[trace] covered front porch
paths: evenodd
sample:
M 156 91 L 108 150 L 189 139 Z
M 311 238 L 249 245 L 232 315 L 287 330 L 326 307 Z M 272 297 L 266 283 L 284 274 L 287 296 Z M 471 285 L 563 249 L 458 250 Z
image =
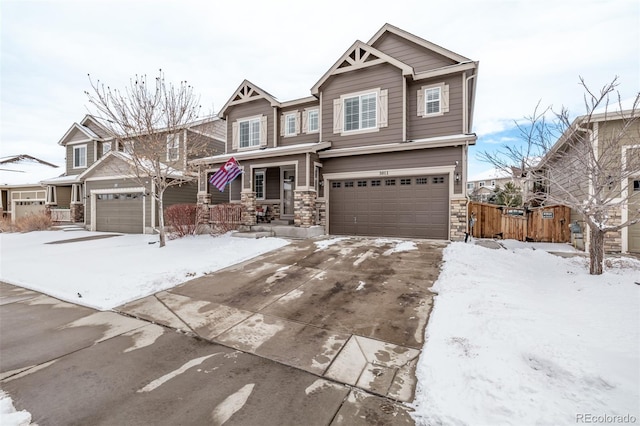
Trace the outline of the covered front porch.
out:
M 194 161 L 198 168 L 199 184 L 198 203 L 203 210 L 208 221 L 212 221 L 211 207 L 225 203 L 238 204 L 241 208 L 241 224 L 245 227 L 291 226 L 304 228 L 317 227 L 324 227 L 325 221 L 322 194 L 321 164 L 316 153 L 319 144 L 308 144 L 306 152 L 292 152 L 291 147 L 275 149 L 271 152 L 258 150 L 251 152 L 244 152 L 233 155 L 242 170 L 242 174 L 220 191 L 213 185 L 209 183 L 210 178 L 230 159 L 232 155 L 222 155 Z M 272 152 L 276 150 L 280 151 L 276 157 Z M 271 232 L 263 230 L 259 232 Z

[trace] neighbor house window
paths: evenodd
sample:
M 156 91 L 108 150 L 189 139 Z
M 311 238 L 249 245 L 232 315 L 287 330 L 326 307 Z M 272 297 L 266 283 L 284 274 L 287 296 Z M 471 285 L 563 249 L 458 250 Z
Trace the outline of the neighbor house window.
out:
M 265 200 L 265 170 L 255 171 L 254 180 L 254 188 L 256 195 L 257 200 Z
M 475 186 L 476 185 L 472 182 L 468 182 L 470 183 L 467 183 L 467 189 L 469 190 L 473 190 Z
M 87 151 L 87 145 L 81 145 L 73 147 L 73 168 L 86 168 Z
M 483 187 L 485 186 L 485 182 L 483 181 L 481 183 L 480 181 L 478 185 L 479 187 Z
M 376 93 L 369 93 L 357 96 L 344 98 L 344 130 L 347 131 L 376 128 L 377 126 L 377 112 Z
M 311 133 L 316 132 L 319 130 L 319 111 L 316 109 L 312 110 L 307 111 L 307 133 Z
M 171 134 L 167 136 L 167 161 L 175 161 L 179 159 L 179 134 Z
M 292 136 L 296 135 L 296 113 L 291 113 L 293 114 L 287 114 L 285 117 L 285 136 Z
M 260 143 L 260 118 L 255 118 L 253 119 L 241 121 L 238 123 L 239 127 L 239 147 L 244 148 L 258 146 Z
M 491 181 L 491 185 L 493 188 L 496 184 L 496 181 L 494 180 Z

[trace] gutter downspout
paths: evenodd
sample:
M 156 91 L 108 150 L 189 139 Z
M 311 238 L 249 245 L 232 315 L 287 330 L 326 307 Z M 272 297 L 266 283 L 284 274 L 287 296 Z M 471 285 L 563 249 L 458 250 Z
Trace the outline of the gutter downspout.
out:
M 467 139 L 465 142 L 464 161 L 463 173 L 464 191 L 466 202 L 465 208 L 466 212 L 466 232 L 467 236 L 470 235 L 469 219 L 469 205 L 471 201 L 468 194 L 468 189 L 466 184 L 468 156 L 468 148 L 469 144 Z M 467 94 L 469 81 L 477 76 L 477 67 L 476 69 L 476 73 L 466 78 L 463 87 L 463 93 L 465 105 L 463 113 L 463 130 L 466 134 L 470 134 L 469 112 Z M 464 75 L 466 75 L 465 71 Z

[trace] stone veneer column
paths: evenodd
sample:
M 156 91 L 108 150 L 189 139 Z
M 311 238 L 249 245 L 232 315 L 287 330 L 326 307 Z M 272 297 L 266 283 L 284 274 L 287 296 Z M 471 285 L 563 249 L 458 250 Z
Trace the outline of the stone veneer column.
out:
M 622 230 L 611 232 L 606 232 L 604 240 L 604 249 L 605 253 L 620 253 L 622 250 Z M 619 206 L 618 208 L 609 210 L 609 223 L 612 225 L 616 225 L 620 224 L 622 220 L 621 209 Z
M 84 222 L 84 205 L 80 203 L 71 203 L 70 208 L 70 221 L 74 223 Z
M 450 241 L 464 241 L 467 228 L 467 200 L 463 199 L 450 201 L 450 222 L 451 226 L 450 237 Z
M 247 226 L 251 226 L 256 224 L 256 197 L 255 192 L 242 190 L 241 195 L 241 203 L 243 207 L 242 217 L 242 221 L 243 225 Z
M 207 192 L 198 192 L 197 197 L 197 206 L 199 210 L 199 220 L 200 224 L 208 224 L 210 219 L 210 209 L 211 195 Z
M 316 202 L 316 191 L 294 191 L 294 222 L 295 226 L 305 227 L 309 227 L 315 224 L 315 216 L 316 210 L 315 206 Z

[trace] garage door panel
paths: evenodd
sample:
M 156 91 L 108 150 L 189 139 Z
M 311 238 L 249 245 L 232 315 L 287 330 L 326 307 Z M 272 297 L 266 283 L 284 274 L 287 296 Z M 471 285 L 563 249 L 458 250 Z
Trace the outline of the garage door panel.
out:
M 130 233 L 143 233 L 143 199 L 141 194 L 101 194 L 96 197 L 96 231 Z
M 449 207 L 448 176 L 436 175 L 434 176 L 412 176 L 383 179 L 349 180 L 332 182 L 330 193 L 329 220 L 330 233 L 337 234 L 398 237 L 410 237 L 448 239 Z M 353 187 L 349 186 L 353 181 Z

